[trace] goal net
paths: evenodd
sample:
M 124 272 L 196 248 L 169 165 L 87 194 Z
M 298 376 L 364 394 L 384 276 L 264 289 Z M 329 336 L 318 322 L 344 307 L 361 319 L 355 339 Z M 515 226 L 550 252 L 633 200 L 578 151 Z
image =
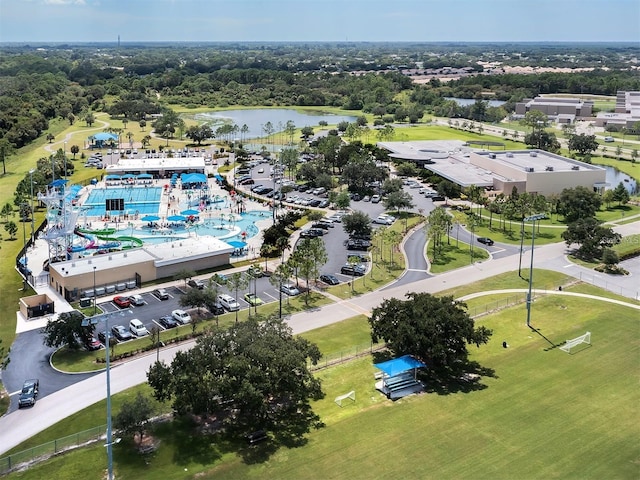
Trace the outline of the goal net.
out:
M 580 336 L 573 339 L 567 340 L 562 346 L 558 347 L 565 352 L 570 353 L 572 348 L 583 343 L 591 345 L 591 332 L 586 332 L 585 334 Z
M 335 399 L 335 403 L 339 405 L 338 406 L 342 407 L 343 401 L 350 399 L 354 403 L 356 399 L 355 395 L 355 391 L 351 391 L 346 394 L 338 396 Z

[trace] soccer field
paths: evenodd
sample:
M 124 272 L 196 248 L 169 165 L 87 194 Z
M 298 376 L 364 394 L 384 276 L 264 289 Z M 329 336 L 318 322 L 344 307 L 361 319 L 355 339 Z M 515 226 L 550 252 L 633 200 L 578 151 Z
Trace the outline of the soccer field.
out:
M 407 398 L 392 404 L 373 389 L 373 369 L 370 357 L 322 372 L 327 397 L 315 406 L 328 426 L 310 435 L 308 444 L 301 448 L 282 449 L 264 464 L 250 466 L 237 464 L 231 477 L 228 463 L 225 468 L 225 478 L 313 478 L 337 479 L 416 478 L 593 479 L 615 479 L 638 478 L 640 471 L 640 392 L 638 388 L 640 360 L 638 340 L 638 311 L 602 302 L 557 296 L 551 296 L 535 301 L 531 323 L 541 332 L 535 334 L 525 326 L 525 306 L 509 309 L 480 321 L 495 331 L 490 344 L 479 349 L 471 346 L 472 357 L 484 367 L 494 369 L 494 377 L 483 377 L 477 390 L 437 391 Z M 553 346 L 587 332 L 592 331 L 592 344 L 574 348 L 571 355 Z M 333 402 L 334 396 L 356 389 L 357 402 L 339 407 Z M 502 348 L 502 341 L 508 341 L 509 349 Z

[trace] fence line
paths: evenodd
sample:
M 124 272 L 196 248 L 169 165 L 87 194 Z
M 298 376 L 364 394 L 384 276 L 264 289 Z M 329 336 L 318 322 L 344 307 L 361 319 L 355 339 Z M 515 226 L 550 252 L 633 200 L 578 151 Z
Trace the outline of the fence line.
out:
M 632 298 L 636 300 L 640 299 L 639 291 L 625 288 L 610 281 L 608 279 L 605 275 L 590 274 L 580 271 L 579 276 L 580 281 L 584 282 L 628 298 Z
M 0 475 L 4 475 L 36 460 L 40 461 L 68 450 L 94 442 L 105 436 L 106 429 L 106 425 L 102 425 L 39 445 L 4 457 L 0 458 Z

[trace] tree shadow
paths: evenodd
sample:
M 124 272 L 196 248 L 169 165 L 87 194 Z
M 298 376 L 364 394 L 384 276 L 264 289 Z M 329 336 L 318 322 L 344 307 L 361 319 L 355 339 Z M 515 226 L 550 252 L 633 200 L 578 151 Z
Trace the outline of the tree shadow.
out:
M 172 445 L 174 451 L 173 462 L 179 465 L 186 465 L 190 463 L 195 463 L 206 465 L 216 461 L 222 457 L 222 453 L 214 442 L 216 434 L 201 433 L 197 431 L 198 423 L 187 417 L 176 417 L 170 422 L 162 423 L 157 425 L 155 433 L 167 444 Z

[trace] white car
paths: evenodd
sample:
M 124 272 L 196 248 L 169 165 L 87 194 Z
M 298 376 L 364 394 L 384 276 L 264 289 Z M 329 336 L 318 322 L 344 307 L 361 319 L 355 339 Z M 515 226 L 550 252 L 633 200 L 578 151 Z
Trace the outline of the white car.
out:
M 236 311 L 240 309 L 240 305 L 239 304 L 234 297 L 226 294 L 218 294 L 218 300 L 223 307 L 230 312 Z
M 144 336 L 149 334 L 148 330 L 147 329 L 142 322 L 138 319 L 132 319 L 130 322 L 129 328 L 132 334 L 133 334 L 138 337 Z
M 136 306 L 141 306 L 145 304 L 145 302 L 142 296 L 138 294 L 135 294 L 128 297 L 131 304 L 135 305 Z
M 172 317 L 178 322 L 182 324 L 187 324 L 191 322 L 191 318 L 189 314 L 183 310 L 179 309 L 177 309 L 172 311 Z
M 378 217 L 373 220 L 373 223 L 385 225 L 391 225 L 395 222 L 394 217 L 389 216 L 385 215 L 379 215 Z
M 281 291 L 286 294 L 290 296 L 295 296 L 299 294 L 301 294 L 300 293 L 299 289 L 295 286 L 291 284 L 286 284 L 281 286 Z

